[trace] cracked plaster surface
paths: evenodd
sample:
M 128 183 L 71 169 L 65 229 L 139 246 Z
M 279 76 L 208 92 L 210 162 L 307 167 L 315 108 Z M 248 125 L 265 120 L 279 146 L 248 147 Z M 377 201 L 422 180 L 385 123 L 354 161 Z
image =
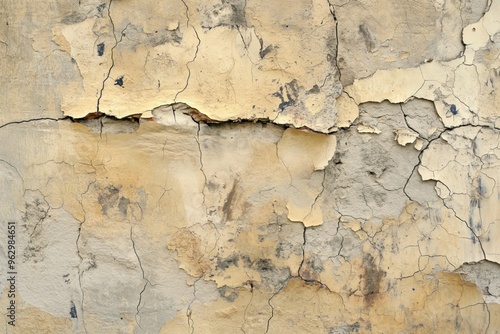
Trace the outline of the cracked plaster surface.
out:
M 345 126 L 356 117 L 348 108 L 337 118 L 336 98 L 343 92 L 336 63 L 336 22 L 327 1 L 299 1 L 285 6 L 269 6 L 265 1 L 208 1 L 200 2 L 180 0 L 158 4 L 155 0 L 134 4 L 118 1 L 95 5 L 98 10 L 93 10 L 73 24 L 56 24 L 52 30 L 52 41 L 76 63 L 82 81 L 76 89 L 67 89 L 63 94 L 61 108 L 66 116 L 81 117 L 96 111 L 121 118 L 135 114 L 146 114 L 158 106 L 180 102 L 186 103 L 214 120 L 265 119 L 281 124 L 289 124 L 325 132 L 337 126 Z M 151 12 L 146 22 L 136 13 L 141 11 Z M 96 108 L 88 108 L 97 97 Z M 99 50 L 98 45 L 104 45 L 102 55 Z
M 0 324 L 7 333 L 272 333 L 283 332 L 306 333 L 500 333 L 499 127 L 498 112 L 500 1 L 317 1 L 277 2 L 225 0 L 221 1 L 53 1 L 45 2 L 3 3 L 0 22 L 1 88 L 5 103 L 0 105 L 0 224 L 0 261 L 6 262 L 7 221 L 17 221 L 17 327 L 11 327 L 3 315 Z M 0 306 L 7 309 L 7 272 L 2 268 Z

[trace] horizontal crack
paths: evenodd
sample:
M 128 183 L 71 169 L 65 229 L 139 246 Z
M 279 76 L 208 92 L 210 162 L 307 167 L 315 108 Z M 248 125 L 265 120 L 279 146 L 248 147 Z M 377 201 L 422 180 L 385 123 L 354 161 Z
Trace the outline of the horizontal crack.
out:
M 71 119 L 71 117 L 65 116 L 67 117 L 56 118 L 44 117 L 40 118 L 36 118 L 24 120 L 16 121 L 9 122 L 2 125 L 0 125 L 0 129 L 11 125 L 15 125 L 19 124 L 35 122 L 44 121 L 53 121 L 55 122 L 68 119 Z

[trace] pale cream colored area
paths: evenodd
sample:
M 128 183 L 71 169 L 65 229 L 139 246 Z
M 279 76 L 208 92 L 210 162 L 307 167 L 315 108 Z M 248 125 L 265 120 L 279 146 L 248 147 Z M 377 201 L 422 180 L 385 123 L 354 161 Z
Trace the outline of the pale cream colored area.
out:
M 408 129 L 398 129 L 395 135 L 395 139 L 400 145 L 404 146 L 411 143 L 415 143 L 417 145 L 416 141 L 418 138 L 418 133 Z
M 314 172 L 324 170 L 330 160 L 335 152 L 336 142 L 335 136 L 301 132 L 293 129 L 287 129 L 277 145 L 277 153 L 281 161 L 290 175 L 291 180 L 289 191 L 289 199 L 287 204 L 288 214 L 288 218 L 292 221 L 303 222 L 305 227 L 321 225 L 323 222 L 322 210 L 316 201 L 323 190 L 324 175 Z
M 354 121 L 359 115 L 359 110 L 356 103 L 344 92 L 337 98 L 336 102 L 338 110 L 338 116 L 337 126 L 340 128 L 348 128 Z
M 378 71 L 370 77 L 365 79 L 355 80 L 352 86 L 346 87 L 345 90 L 358 104 L 366 102 L 380 102 L 384 100 L 388 100 L 393 103 L 399 103 L 404 102 L 416 93 L 424 83 L 421 71 L 418 69 L 406 69 L 384 70 Z
M 370 133 L 377 134 L 381 133 L 381 131 L 375 127 L 371 126 L 368 126 L 361 124 L 356 127 L 358 132 L 361 133 Z

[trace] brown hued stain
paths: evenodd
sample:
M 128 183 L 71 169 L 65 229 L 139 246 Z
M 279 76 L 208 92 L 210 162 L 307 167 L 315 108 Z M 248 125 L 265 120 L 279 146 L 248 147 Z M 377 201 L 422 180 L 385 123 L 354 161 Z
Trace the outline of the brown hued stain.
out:
M 366 254 L 363 258 L 364 277 L 364 282 L 363 293 L 365 302 L 368 306 L 372 306 L 375 300 L 379 293 L 380 285 L 382 279 L 385 275 L 385 272 L 380 269 L 376 266 L 374 257 L 370 254 Z
M 232 188 L 227 197 L 222 208 L 224 216 L 226 220 L 233 220 L 233 203 L 235 199 L 236 188 L 237 186 L 237 181 L 235 181 Z
M 201 240 L 199 236 L 185 228 L 183 228 L 174 234 L 168 245 L 168 249 L 178 252 L 176 258 L 179 263 L 179 267 L 184 270 L 190 275 L 194 277 L 200 277 L 210 271 L 210 265 L 204 256 L 202 249 Z
M 182 111 L 185 114 L 190 116 L 195 122 L 200 123 L 198 122 L 213 123 L 219 123 L 219 121 L 211 119 L 211 118 L 197 110 L 197 109 L 189 107 L 189 108 Z

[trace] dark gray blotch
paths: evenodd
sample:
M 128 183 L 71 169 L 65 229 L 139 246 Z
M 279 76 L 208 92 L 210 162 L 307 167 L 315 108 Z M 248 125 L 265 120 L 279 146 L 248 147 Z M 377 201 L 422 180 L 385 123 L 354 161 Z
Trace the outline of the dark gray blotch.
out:
M 73 301 L 71 301 L 71 306 L 69 314 L 70 314 L 70 317 L 76 319 L 77 317 L 77 313 L 75 305 Z

